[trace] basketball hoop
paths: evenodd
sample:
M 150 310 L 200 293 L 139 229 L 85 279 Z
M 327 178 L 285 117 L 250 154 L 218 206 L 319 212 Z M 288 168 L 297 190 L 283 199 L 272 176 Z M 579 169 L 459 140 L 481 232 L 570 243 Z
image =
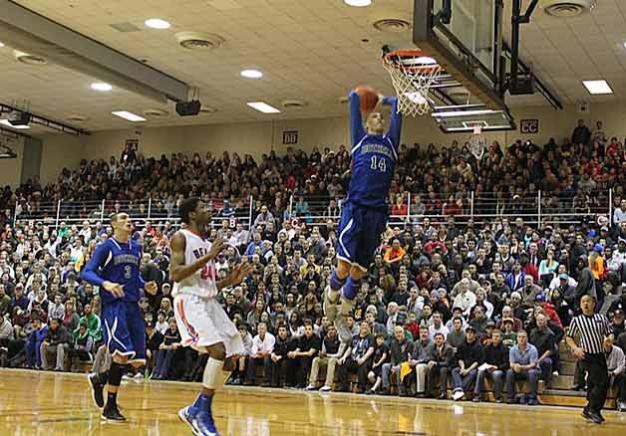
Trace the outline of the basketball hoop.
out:
M 430 110 L 430 103 L 429 92 L 430 88 L 438 79 L 442 71 L 441 66 L 437 64 L 436 60 L 428 56 L 420 50 L 398 50 L 387 53 L 383 57 L 383 66 L 389 73 L 398 98 L 398 111 L 404 115 L 416 116 L 427 114 Z
M 472 126 L 473 133 L 468 140 L 470 151 L 478 161 L 481 159 L 487 147 L 487 139 L 482 133 L 482 127 L 479 123 Z

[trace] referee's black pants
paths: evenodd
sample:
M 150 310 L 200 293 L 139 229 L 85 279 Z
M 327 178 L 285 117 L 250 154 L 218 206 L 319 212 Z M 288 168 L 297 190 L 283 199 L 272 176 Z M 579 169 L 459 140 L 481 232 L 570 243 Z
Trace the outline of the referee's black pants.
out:
M 608 368 L 605 355 L 603 354 L 586 354 L 585 359 L 580 362 L 582 369 L 587 372 L 587 391 L 588 409 L 599 413 L 603 407 L 607 397 L 609 386 Z

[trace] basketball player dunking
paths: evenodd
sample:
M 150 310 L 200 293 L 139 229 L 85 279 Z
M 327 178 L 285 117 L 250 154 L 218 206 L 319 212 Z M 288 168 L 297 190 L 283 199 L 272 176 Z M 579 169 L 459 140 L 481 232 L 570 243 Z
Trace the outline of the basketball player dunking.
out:
M 227 277 L 218 281 L 216 275 L 215 259 L 226 246 L 222 239 L 218 239 L 212 244 L 204 238 L 205 230 L 213 217 L 206 204 L 197 198 L 190 198 L 183 201 L 179 208 L 181 221 L 187 225 L 172 237 L 171 250 L 170 276 L 175 283 L 173 288 L 175 316 L 184 346 L 191 346 L 199 352 L 209 354 L 202 381 L 202 391 L 193 404 L 180 410 L 179 417 L 191 427 L 194 435 L 213 436 L 218 434 L 212 416 L 212 402 L 215 391 L 222 387 L 230 372 L 225 372 L 225 360 L 231 357 L 226 366 L 230 367 L 236 357 L 244 351 L 242 339 L 236 327 L 215 298 L 221 289 L 239 284 L 251 271 L 251 266 L 244 261 L 235 267 Z
M 338 265 L 332 274 L 329 288 L 325 293 L 325 312 L 330 321 L 335 321 L 342 340 L 351 342 L 352 336 L 345 324 L 346 316 L 351 312 L 364 274 L 368 268 L 386 225 L 388 214 L 387 199 L 395 168 L 401 132 L 402 117 L 397 110 L 397 98 L 379 96 L 377 108 L 381 103 L 391 105 L 391 119 L 389 131 L 384 135 L 384 116 L 376 107 L 367 117 L 366 125 L 367 131 L 363 127 L 360 96 L 356 91 L 352 91 L 349 96 L 350 116 L 350 124 L 352 139 L 352 157 L 351 178 L 347 197 L 342 206 L 341 218 L 338 233 Z M 339 298 L 342 287 L 340 313 L 337 318 Z

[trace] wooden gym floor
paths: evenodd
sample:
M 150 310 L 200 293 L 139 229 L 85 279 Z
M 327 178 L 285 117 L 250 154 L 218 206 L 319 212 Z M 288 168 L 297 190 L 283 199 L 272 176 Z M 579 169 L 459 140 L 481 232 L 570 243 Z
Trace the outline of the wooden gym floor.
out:
M 372 397 L 350 394 L 326 394 L 259 388 L 231 387 L 220 393 L 214 407 L 214 415 L 222 435 L 244 436 L 289 435 L 522 435 L 626 435 L 626 415 L 605 410 L 606 423 L 600 426 L 587 423 L 579 416 L 580 408 L 511 406 L 499 404 L 406 399 L 395 397 Z M 177 418 L 177 410 L 195 399 L 198 384 L 170 382 L 129 382 L 122 387 L 119 402 L 129 421 L 122 424 L 101 423 L 98 409 L 93 406 L 85 375 L 17 370 L 0 370 L 0 435 L 64 435 L 167 436 L 192 434 Z

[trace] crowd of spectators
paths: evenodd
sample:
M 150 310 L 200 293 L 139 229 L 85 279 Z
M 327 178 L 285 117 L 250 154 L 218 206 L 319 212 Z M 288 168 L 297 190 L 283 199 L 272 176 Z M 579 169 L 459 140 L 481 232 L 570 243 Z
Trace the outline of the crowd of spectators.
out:
M 176 202 L 191 194 L 214 200 L 216 219 L 209 238 L 226 238 L 230 247 L 217 258 L 217 273 L 224 276 L 240 256 L 248 256 L 254 271 L 240 286 L 224 290 L 218 297 L 242 334 L 246 351 L 229 383 L 346 391 L 354 373 L 358 392 L 445 397 L 447 383 L 452 384 L 452 399 L 483 399 L 486 379 L 492 380 L 497 401 L 537 403 L 538 380 L 549 382 L 561 369 L 559 344 L 582 294 L 593 293 L 598 299 L 597 309 L 611 316 L 617 341 L 607 352 L 620 405 L 626 407 L 624 312 L 626 308 L 626 214 L 625 179 L 626 149 L 614 139 L 607 141 L 599 123 L 594 133 L 579 125 L 570 141 L 539 146 L 518 141 L 504 150 L 496 143 L 477 156 L 455 143 L 450 147 L 403 147 L 389 202 L 394 210 L 412 215 L 412 221 L 387 229 L 359 293 L 353 315 L 348 320 L 355 334 L 352 343 L 342 343 L 323 313 L 322 295 L 336 261 L 337 222 L 351 157 L 346 149 L 305 152 L 291 150 L 284 156 L 266 155 L 258 165 L 251 157 L 225 153 L 222 158 L 178 155 L 146 158 L 128 146 L 119 160 L 83 162 L 78 170 L 64 170 L 56 182 L 42 188 L 35 179 L 13 192 L 7 188 L 2 199 L 5 207 L 19 207 L 18 219 L 12 223 L 8 212 L 0 238 L 0 365 L 78 372 L 103 352 L 98 289 L 80 280 L 79 272 L 99 242 L 112 234 L 109 226 L 92 218 L 93 211 L 79 203 L 106 198 L 114 209 L 131 202 L 129 213 L 142 217 L 140 198 L 153 197 L 154 222 L 137 222 L 135 237 L 145 248 L 141 269 L 145 280 L 158 282 L 157 296 L 144 295 L 139 302 L 146 321 L 149 364 L 143 374 L 155 379 L 200 380 L 204 361 L 193 349 L 181 347 L 172 308 L 168 239 L 175 232 Z M 515 198 L 542 189 L 555 204 L 554 212 L 580 206 L 588 214 L 600 200 L 593 192 L 600 187 L 613 187 L 616 206 L 613 223 L 585 219 L 574 225 L 528 225 L 521 216 L 509 221 L 508 214 L 521 215 L 524 207 Z M 501 214 L 484 224 L 455 221 L 468 190 L 492 195 L 496 201 L 484 204 Z M 86 220 L 79 225 L 24 219 L 44 202 L 62 199 Z M 252 224 L 237 222 L 235 211 L 249 207 L 241 200 L 250 195 L 254 198 Z M 318 195 L 330 198 L 319 211 L 309 207 L 306 197 Z M 530 392 L 518 396 L 515 391 L 517 380 L 528 380 Z M 444 223 L 434 223 L 423 215 L 432 212 L 445 214 Z M 412 196 L 411 204 L 403 204 L 403 191 L 427 193 Z M 315 213 L 329 218 L 316 225 L 311 218 Z M 584 385 L 584 374 L 576 374 L 577 389 Z M 287 209 L 287 198 L 294 193 L 296 202 Z M 442 192 L 451 202 L 439 202 Z
M 63 170 L 56 180 L 44 186 L 36 177 L 14 190 L 7 186 L 0 198 L 0 207 L 8 212 L 1 219 L 10 220 L 15 209 L 24 216 L 37 213 L 47 204 L 64 203 L 60 216 L 99 217 L 102 212 L 98 209 L 101 199 L 107 199 L 105 215 L 124 205 L 132 213 L 145 216 L 148 206 L 144 199 L 152 198 L 151 215 L 157 217 L 173 216 L 178 199 L 182 197 L 201 194 L 213 200 L 226 216 L 233 216 L 237 210 L 248 210 L 250 196 L 254 202 L 253 209 L 258 210 L 261 204 L 266 204 L 274 216 L 282 220 L 289 214 L 304 217 L 327 214 L 328 200 L 343 197 L 350 164 L 350 152 L 342 145 L 336 150 L 326 147 L 321 150 L 315 148 L 309 153 L 289 148 L 283 157 L 272 151 L 256 162 L 250 154 L 224 153 L 219 157 L 207 152 L 203 158 L 198 152 L 191 156 L 179 153 L 157 157 L 145 156 L 129 144 L 120 157 L 81 162 L 79 168 Z M 614 188 L 613 198 L 617 207 L 626 187 L 626 147 L 615 137 L 608 139 L 599 121 L 591 132 L 581 121 L 571 136 L 558 142 L 554 138 L 542 146 L 521 139 L 505 147 L 495 141 L 484 150 L 471 150 L 469 145 L 453 141 L 449 146 L 437 147 L 433 144 L 402 145 L 389 201 L 393 213 L 399 215 L 457 215 L 469 209 L 470 192 L 474 192 L 474 213 L 518 215 L 537 211 L 537 191 L 542 190 L 542 209 L 556 218 L 563 213 L 591 213 L 608 208 L 608 188 Z M 291 194 L 298 196 L 290 205 Z

